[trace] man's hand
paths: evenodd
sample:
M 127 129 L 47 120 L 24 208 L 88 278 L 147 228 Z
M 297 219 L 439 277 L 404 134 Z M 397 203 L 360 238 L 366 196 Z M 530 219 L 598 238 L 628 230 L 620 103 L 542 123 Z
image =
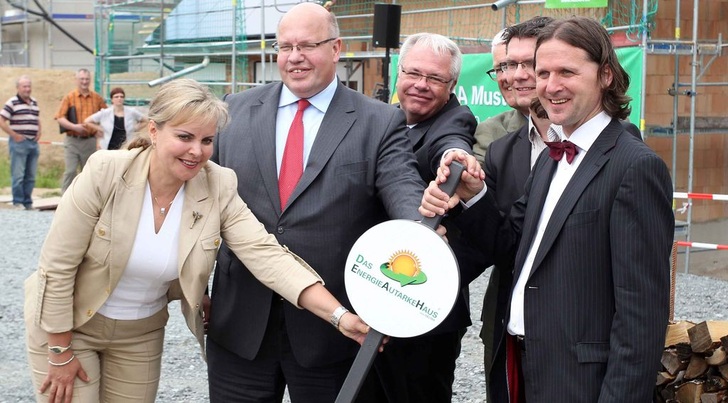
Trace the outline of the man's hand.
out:
M 465 202 L 482 191 L 484 187 L 485 174 L 483 170 L 475 157 L 464 152 L 458 151 L 449 153 L 444 157 L 438 170 L 436 181 L 438 185 L 445 182 L 450 173 L 449 166 L 453 160 L 460 162 L 465 168 L 461 176 L 461 180 L 456 190 L 456 195 L 460 197 Z

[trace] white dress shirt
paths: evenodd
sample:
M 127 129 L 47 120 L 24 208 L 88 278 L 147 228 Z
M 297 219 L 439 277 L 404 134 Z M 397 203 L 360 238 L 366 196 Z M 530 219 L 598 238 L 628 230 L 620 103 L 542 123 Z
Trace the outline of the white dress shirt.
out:
M 334 80 L 322 91 L 307 100 L 312 104 L 304 111 L 303 118 L 304 128 L 303 161 L 304 171 L 307 164 L 311 149 L 325 114 L 335 94 L 338 83 L 338 78 L 334 76 Z M 276 120 L 276 153 L 277 171 L 279 175 L 289 130 L 298 108 L 297 102 L 300 98 L 294 95 L 284 84 L 279 99 L 278 110 Z
M 537 232 L 529 248 L 528 253 L 513 290 L 511 300 L 510 316 L 508 321 L 507 328 L 509 334 L 526 336 L 526 331 L 524 323 L 524 299 L 526 283 L 532 271 L 535 257 L 551 216 L 561 196 L 587 152 L 604 129 L 610 123 L 611 119 L 606 113 L 601 112 L 578 128 L 567 138 L 577 146 L 578 153 L 570 165 L 564 157 L 558 163 L 556 171 L 553 176 L 537 227 Z M 561 127 L 553 125 L 548 129 L 563 133 Z

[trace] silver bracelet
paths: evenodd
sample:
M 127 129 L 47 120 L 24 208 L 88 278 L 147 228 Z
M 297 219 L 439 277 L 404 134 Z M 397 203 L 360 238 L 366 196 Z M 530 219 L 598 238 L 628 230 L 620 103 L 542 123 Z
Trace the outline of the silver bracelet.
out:
M 334 328 L 338 330 L 339 328 L 340 320 L 343 315 L 348 312 L 349 312 L 345 307 L 341 306 L 340 306 L 334 310 L 330 317 L 330 322 Z
M 55 363 L 48 359 L 48 362 L 50 365 L 58 367 L 67 365 L 75 359 L 75 355 L 72 355 L 67 361 L 60 363 Z
M 72 347 L 72 343 L 68 343 L 70 344 L 67 346 L 50 346 L 49 344 L 48 348 L 49 352 L 58 355 L 63 353 L 68 350 Z

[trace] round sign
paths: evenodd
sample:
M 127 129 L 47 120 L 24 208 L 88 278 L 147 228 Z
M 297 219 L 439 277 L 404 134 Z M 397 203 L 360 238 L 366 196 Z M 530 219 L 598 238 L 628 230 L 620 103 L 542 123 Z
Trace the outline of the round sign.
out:
M 344 279 L 347 292 L 352 305 L 358 315 L 373 328 L 384 334 L 396 337 L 411 337 L 423 334 L 433 329 L 446 318 L 453 306 L 459 291 L 459 273 L 456 259 L 446 242 L 431 229 L 417 222 L 406 220 L 390 220 L 377 225 L 365 232 L 353 246 L 347 258 Z

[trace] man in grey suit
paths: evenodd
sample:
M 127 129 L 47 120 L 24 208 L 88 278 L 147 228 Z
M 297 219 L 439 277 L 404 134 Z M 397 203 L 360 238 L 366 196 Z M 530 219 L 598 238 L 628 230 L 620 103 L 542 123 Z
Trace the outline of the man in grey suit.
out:
M 527 123 L 528 108 L 519 108 L 516 103 L 516 99 L 506 72 L 501 68 L 501 64 L 507 61 L 507 51 L 505 39 L 504 40 L 505 29 L 498 32 L 494 37 L 491 43 L 491 50 L 493 62 L 493 67 L 485 73 L 492 79 L 497 82 L 501 94 L 506 103 L 513 109 L 488 118 L 484 121 L 479 123 L 474 134 L 475 140 L 473 147 L 474 154 L 482 166 L 484 162 L 485 155 L 490 144 L 497 139 L 504 136 L 508 133 L 515 131 Z
M 656 371 L 659 367 L 669 310 L 670 254 L 674 228 L 671 181 L 665 163 L 639 139 L 627 132 L 619 121 L 629 115 L 629 77 L 619 63 L 606 30 L 594 19 L 576 17 L 549 23 L 538 36 L 535 55 L 538 97 L 552 122 L 561 126 L 565 140 L 549 145 L 551 151 L 540 155 L 526 184 L 524 196 L 515 204 L 508 217 L 501 215 L 491 191 L 483 187 L 483 175 L 474 160 L 463 160 L 469 166 L 455 197 L 450 199 L 431 183 L 424 197 L 421 211 L 428 216 L 441 212 L 461 198 L 470 207 L 460 215 L 460 229 L 498 263 L 515 260 L 514 284 L 507 313 L 507 335 L 499 347 L 506 352 L 509 402 L 645 402 L 651 399 Z M 444 159 L 438 181 L 446 179 L 450 154 Z
M 239 180 L 238 192 L 256 216 L 279 241 L 310 264 L 323 278 L 327 288 L 346 307 L 351 308 L 344 287 L 344 264 L 351 247 L 364 230 L 391 218 L 420 219 L 417 209 L 424 186 L 418 175 L 415 159 L 405 132 L 405 118 L 402 111 L 346 88 L 336 77 L 336 66 L 342 45 L 335 17 L 317 3 L 301 3 L 290 9 L 280 21 L 277 33 L 278 68 L 283 82 L 270 84 L 227 97 L 231 118 L 230 125 L 220 133 L 213 159 L 237 172 Z M 358 350 L 358 346 L 309 313 L 299 310 L 253 280 L 245 266 L 223 245 L 218 255 L 218 264 L 213 281 L 207 352 L 211 402 L 280 402 L 286 385 L 293 402 L 334 402 Z M 286 157 L 289 128 L 298 114 L 297 105 L 302 98 L 311 104 L 303 110 L 303 173 L 286 202 L 281 202 L 278 172 Z M 359 401 L 381 402 L 383 398 L 375 395 L 379 382 L 369 382 L 362 388 Z

